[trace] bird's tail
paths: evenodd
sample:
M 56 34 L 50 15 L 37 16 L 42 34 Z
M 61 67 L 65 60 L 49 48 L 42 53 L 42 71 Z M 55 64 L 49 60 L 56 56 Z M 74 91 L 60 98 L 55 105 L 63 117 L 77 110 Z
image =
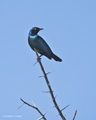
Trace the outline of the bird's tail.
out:
M 63 60 L 59 58 L 59 57 L 54 54 L 52 54 L 52 58 L 56 61 L 62 62 L 61 61 Z

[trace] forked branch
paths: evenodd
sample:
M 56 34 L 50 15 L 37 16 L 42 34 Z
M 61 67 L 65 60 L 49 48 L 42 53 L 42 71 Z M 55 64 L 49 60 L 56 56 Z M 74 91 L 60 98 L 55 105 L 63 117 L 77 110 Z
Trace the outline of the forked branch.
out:
M 48 119 L 45 118 L 45 114 L 43 115 L 39 109 L 34 105 L 35 106 L 28 104 L 30 103 L 25 102 L 24 100 L 20 98 L 23 103 L 33 108 L 38 111 L 38 112 L 41 116 L 39 120 L 41 119 L 46 120 Z

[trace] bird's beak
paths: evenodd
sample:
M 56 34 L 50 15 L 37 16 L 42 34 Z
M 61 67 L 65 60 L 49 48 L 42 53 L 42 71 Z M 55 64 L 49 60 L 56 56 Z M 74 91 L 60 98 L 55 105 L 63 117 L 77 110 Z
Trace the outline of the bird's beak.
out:
M 43 30 L 43 28 L 40 28 L 40 30 Z

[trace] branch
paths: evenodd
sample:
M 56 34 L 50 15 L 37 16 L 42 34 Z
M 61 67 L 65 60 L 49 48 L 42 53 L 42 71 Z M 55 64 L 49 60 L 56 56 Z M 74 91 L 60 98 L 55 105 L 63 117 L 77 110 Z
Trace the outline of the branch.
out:
M 44 77 L 45 79 L 50 92 L 51 97 L 55 107 L 56 107 L 57 110 L 59 114 L 62 119 L 62 120 L 66 120 L 62 113 L 62 109 L 61 111 L 55 99 L 52 88 L 51 87 L 49 81 L 47 77 L 47 74 L 46 74 L 43 66 L 39 57 L 36 49 L 34 47 L 34 49 L 36 53 L 37 59 L 40 65 L 42 71 L 44 75 Z
M 77 109 L 74 114 L 74 116 L 72 120 L 76 120 L 75 119 L 77 113 Z
M 45 114 L 43 115 L 40 110 L 35 106 L 37 105 L 32 106 L 34 105 L 31 105 L 23 100 L 23 99 L 20 98 L 23 103 L 33 108 L 38 111 L 38 113 L 42 116 L 39 118 L 45 119 L 43 120 L 48 120 L 45 118 Z

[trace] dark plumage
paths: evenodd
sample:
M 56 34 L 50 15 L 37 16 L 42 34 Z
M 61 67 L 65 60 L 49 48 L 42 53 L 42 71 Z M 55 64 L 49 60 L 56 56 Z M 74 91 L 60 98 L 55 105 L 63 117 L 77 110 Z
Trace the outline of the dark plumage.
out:
M 44 39 L 37 34 L 40 30 L 44 30 L 41 28 L 35 27 L 31 29 L 28 36 L 28 41 L 30 46 L 34 51 L 34 48 L 42 55 L 46 56 L 47 58 L 52 59 L 52 58 L 56 61 L 60 61 L 61 62 L 62 61 L 59 57 L 54 54 L 48 45 L 44 40 Z

